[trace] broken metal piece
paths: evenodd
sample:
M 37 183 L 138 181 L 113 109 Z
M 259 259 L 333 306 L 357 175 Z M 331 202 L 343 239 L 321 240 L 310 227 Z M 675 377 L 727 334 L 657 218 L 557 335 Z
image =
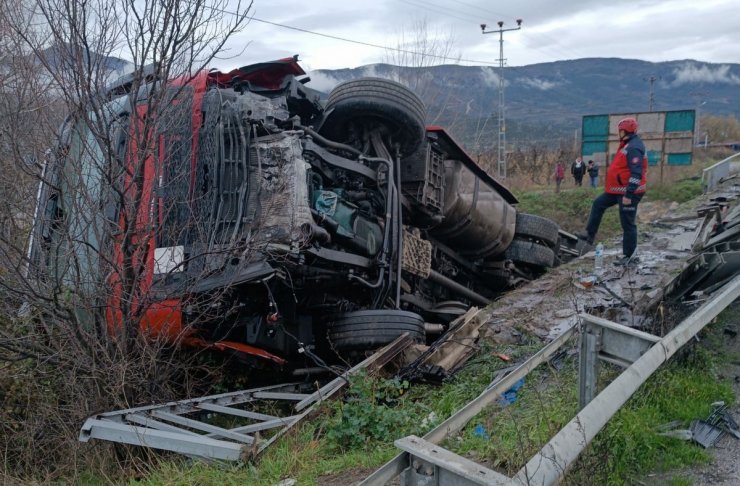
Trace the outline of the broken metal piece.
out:
M 673 421 L 663 424 L 656 426 L 656 430 L 664 432 L 666 431 L 673 430 L 679 426 L 684 422 L 681 420 L 673 420 Z
M 476 343 L 479 336 L 479 329 L 486 323 L 485 319 L 480 318 L 478 307 L 472 307 L 464 314 L 452 322 L 448 331 L 441 336 L 425 351 L 417 358 L 401 370 L 398 375 L 407 379 L 422 381 L 428 379 L 439 382 L 439 378 L 446 379 L 460 369 L 463 365 L 474 353 L 477 349 Z
M 623 298 L 617 294 L 607 286 L 603 279 L 599 278 L 598 277 L 597 283 L 603 288 L 613 297 L 619 301 L 630 309 L 632 309 L 633 305 L 628 302 Z
M 722 401 L 718 401 L 711 404 L 713 410 L 707 419 L 706 422 L 714 426 L 722 428 L 726 432 L 731 434 L 736 438 L 740 439 L 740 427 L 734 419 L 728 409 L 726 404 Z
M 180 401 L 97 414 L 87 419 L 82 427 L 79 438 L 80 442 L 87 442 L 91 439 L 99 439 L 181 453 L 190 456 L 220 460 L 247 461 L 258 455 L 300 421 L 308 416 L 319 403 L 337 393 L 348 381 L 348 377 L 361 369 L 376 370 L 391 360 L 412 342 L 410 335 L 406 332 L 394 341 L 313 393 L 303 393 L 305 386 L 299 383 L 290 383 L 221 394 Z M 270 415 L 243 408 L 267 401 L 291 404 L 292 411 L 284 416 Z M 214 424 L 229 422 L 232 428 L 224 428 Z
M 678 429 L 674 430 L 663 432 L 657 434 L 665 437 L 674 438 L 686 441 L 689 441 L 693 439 L 693 434 L 692 430 L 688 429 Z
M 693 420 L 690 427 L 692 434 L 692 439 L 705 448 L 713 447 L 722 437 L 724 435 L 722 430 L 702 420 Z
M 501 485 L 510 484 L 510 478 L 418 437 L 412 435 L 395 441 L 395 446 L 411 455 L 408 468 L 403 471 L 402 483 L 408 486 L 455 485 L 465 486 L 484 485 Z

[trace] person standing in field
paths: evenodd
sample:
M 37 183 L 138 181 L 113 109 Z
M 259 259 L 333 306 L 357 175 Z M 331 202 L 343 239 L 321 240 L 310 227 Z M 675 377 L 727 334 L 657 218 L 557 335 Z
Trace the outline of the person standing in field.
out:
M 576 186 L 582 186 L 582 182 L 585 172 L 585 165 L 583 162 L 582 157 L 578 156 L 571 166 L 571 173 L 574 178 Z
M 590 188 L 596 188 L 598 184 L 598 175 L 599 167 L 595 164 L 593 160 L 589 160 L 587 170 L 590 180 Z
M 564 166 L 562 162 L 558 161 L 555 168 L 554 175 L 556 186 L 555 192 L 559 194 L 561 184 L 564 178 Z
M 594 199 L 585 232 L 577 235 L 592 245 L 599 228 L 605 210 L 615 205 L 619 205 L 620 222 L 623 230 L 623 257 L 615 263 L 619 265 L 627 265 L 638 261 L 633 257 L 637 244 L 637 237 L 636 214 L 638 205 L 646 191 L 646 182 L 648 162 L 644 143 L 637 134 L 638 124 L 636 119 L 631 117 L 621 120 L 618 124 L 620 146 L 608 168 L 605 180 L 605 192 Z

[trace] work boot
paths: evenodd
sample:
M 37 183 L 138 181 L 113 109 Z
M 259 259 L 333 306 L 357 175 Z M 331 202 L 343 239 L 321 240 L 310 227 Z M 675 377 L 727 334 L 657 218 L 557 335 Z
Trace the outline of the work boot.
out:
M 586 240 L 580 239 L 579 239 L 576 244 L 574 249 L 577 251 L 579 256 L 583 256 L 584 255 L 592 250 L 593 250 L 593 245 L 588 243 Z
M 631 267 L 635 266 L 639 263 L 639 259 L 638 257 L 633 255 L 629 257 L 625 256 L 613 262 L 614 265 L 619 266 Z
M 590 245 L 593 246 L 594 240 L 588 233 L 584 232 L 578 232 L 574 235 L 577 236 L 579 240 L 582 240 L 586 242 Z

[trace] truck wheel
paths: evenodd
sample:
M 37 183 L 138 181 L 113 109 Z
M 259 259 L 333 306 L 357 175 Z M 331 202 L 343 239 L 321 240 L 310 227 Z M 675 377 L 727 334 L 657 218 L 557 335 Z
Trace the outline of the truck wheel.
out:
M 344 313 L 333 318 L 327 325 L 328 337 L 333 348 L 338 351 L 362 350 L 373 349 L 390 343 L 407 331 L 415 342 L 423 342 L 425 338 L 425 328 L 423 318 L 417 314 L 406 311 L 382 309 L 384 310 L 369 310 Z
M 327 116 L 319 130 L 322 135 L 337 141 L 346 141 L 350 122 L 375 121 L 387 126 L 394 140 L 401 144 L 401 152 L 403 156 L 408 156 L 416 150 L 424 139 L 425 131 L 425 108 L 423 102 L 413 91 L 401 84 L 390 80 L 379 78 L 361 78 L 341 83 L 330 92 L 325 109 Z
M 554 251 L 550 248 L 532 241 L 515 238 L 506 250 L 504 254 L 505 258 L 509 259 L 515 262 L 542 267 L 554 267 L 555 255 Z
M 536 239 L 541 241 L 550 247 L 557 247 L 559 236 L 559 225 L 553 221 L 546 218 L 530 214 L 522 213 L 517 213 L 515 232 L 515 236 Z

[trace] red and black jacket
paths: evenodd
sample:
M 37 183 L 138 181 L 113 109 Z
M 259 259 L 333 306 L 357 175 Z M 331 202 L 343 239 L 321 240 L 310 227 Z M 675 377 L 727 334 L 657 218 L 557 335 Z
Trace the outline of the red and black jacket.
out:
M 646 182 L 648 161 L 644 144 L 636 134 L 631 134 L 621 142 L 618 150 L 608 169 L 605 181 L 605 192 L 610 194 L 623 195 L 629 197 L 633 194 L 643 194 L 646 190 Z

